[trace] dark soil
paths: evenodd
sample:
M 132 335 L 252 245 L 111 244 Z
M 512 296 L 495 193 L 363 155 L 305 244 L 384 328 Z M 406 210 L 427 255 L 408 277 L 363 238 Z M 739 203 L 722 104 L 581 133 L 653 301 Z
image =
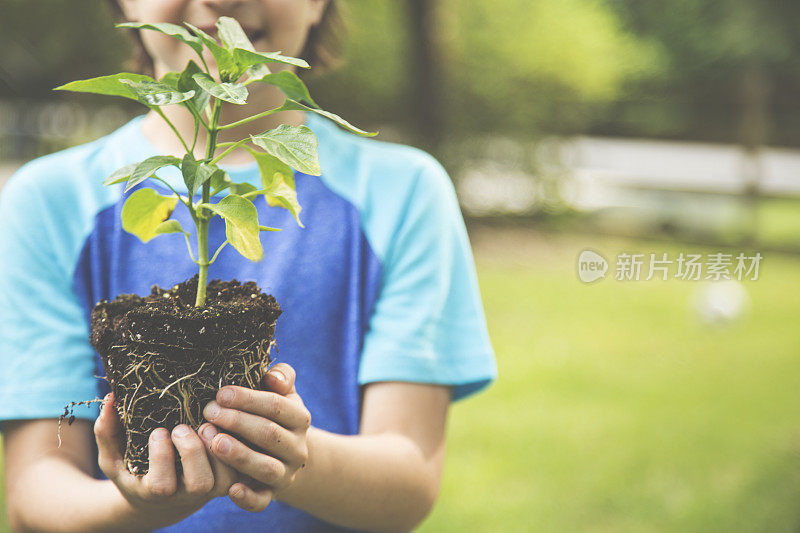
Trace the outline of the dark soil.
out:
M 184 423 L 196 429 L 204 422 L 202 408 L 214 398 L 218 389 L 225 385 L 237 385 L 255 389 L 262 389 L 262 378 L 270 361 L 270 350 L 274 342 L 275 323 L 282 310 L 273 296 L 262 293 L 255 282 L 246 282 L 213 280 L 208 285 L 205 306 L 194 308 L 198 275 L 167 290 L 154 285 L 149 296 L 143 298 L 133 294 L 121 294 L 112 301 L 100 300 L 91 313 L 91 342 L 102 358 L 115 400 L 115 405 L 126 431 L 125 463 L 131 474 L 144 475 L 148 470 L 148 437 L 155 428 L 164 427 L 171 431 L 176 425 Z M 178 457 L 175 465 L 180 468 Z

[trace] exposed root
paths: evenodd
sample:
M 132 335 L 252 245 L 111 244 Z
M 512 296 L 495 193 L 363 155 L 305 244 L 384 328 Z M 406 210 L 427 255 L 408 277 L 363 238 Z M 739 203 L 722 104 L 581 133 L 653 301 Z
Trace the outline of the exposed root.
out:
M 200 373 L 205 365 L 205 361 L 197 371 L 191 374 L 186 375 L 176 380 L 169 384 L 164 388 L 158 398 L 162 398 L 169 388 L 178 383 L 184 380 L 192 377 Z
M 204 421 L 202 411 L 205 405 L 215 398 L 217 390 L 225 385 L 237 385 L 259 389 L 270 360 L 269 354 L 274 342 L 275 323 L 281 310 L 273 297 L 262 294 L 254 282 L 242 284 L 235 280 L 227 282 L 213 281 L 208 285 L 206 305 L 200 308 L 193 307 L 197 281 L 196 277 L 166 290 L 153 286 L 150 296 L 120 295 L 113 302 L 100 301 L 92 312 L 92 343 L 100 354 L 115 397 L 115 405 L 126 432 L 124 461 L 129 471 L 135 475 L 145 475 L 148 470 L 148 437 L 155 428 L 164 427 L 170 430 L 179 424 L 187 424 L 196 430 Z
M 103 402 L 104 398 L 94 398 L 96 399 L 76 402 L 70 402 L 64 409 L 64 413 L 59 417 L 57 434 L 58 438 L 58 448 L 60 448 L 62 443 L 61 433 L 62 421 L 67 418 L 68 425 L 72 425 L 76 418 L 73 413 L 74 411 L 74 407 L 82 405 L 89 405 L 98 402 Z

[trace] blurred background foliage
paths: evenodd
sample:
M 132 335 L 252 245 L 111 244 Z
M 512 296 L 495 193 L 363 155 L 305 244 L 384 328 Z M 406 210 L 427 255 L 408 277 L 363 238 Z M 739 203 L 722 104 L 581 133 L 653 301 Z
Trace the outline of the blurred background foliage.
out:
M 29 2 L 21 0 L 4 0 L 0 5 L 2 12 L 0 42 L 0 94 L 3 98 L 21 98 L 52 99 L 54 95 L 51 89 L 67 80 L 87 78 L 117 70 L 129 54 L 129 45 L 119 30 L 112 28 L 107 7 L 104 2 L 81 0 L 72 2 L 48 0 Z
M 591 105 L 605 106 L 622 95 L 626 82 L 657 73 L 664 61 L 657 45 L 646 38 L 640 38 L 623 29 L 620 17 L 610 6 L 591 0 L 547 0 L 543 1 L 505 0 L 497 3 L 442 0 L 427 15 L 437 21 L 430 37 L 434 45 L 429 61 L 435 65 L 438 89 L 427 97 L 437 99 L 438 117 L 444 117 L 445 126 L 436 128 L 445 135 L 503 131 L 526 135 L 546 132 L 573 132 L 583 130 L 592 119 Z M 337 108 L 348 108 L 348 112 L 369 121 L 381 117 L 394 123 L 408 121 L 419 106 L 412 89 L 420 65 L 411 54 L 402 54 L 411 40 L 424 38 L 424 22 L 414 19 L 409 6 L 402 2 L 373 2 L 363 0 L 348 2 L 351 28 L 347 57 L 350 62 L 334 76 L 321 82 L 320 88 Z M 350 96 L 356 90 L 363 98 L 364 106 L 355 106 Z
M 460 0 L 345 0 L 348 23 L 345 67 L 313 83 L 318 98 L 342 114 L 369 125 L 389 123 L 424 143 L 489 131 L 524 136 L 587 133 L 741 142 L 741 122 L 751 120 L 743 115 L 767 115 L 770 126 L 764 137 L 773 144 L 796 146 L 800 143 L 797 125 L 800 120 L 795 96 L 800 86 L 800 38 L 796 30 L 800 5 L 790 0 L 677 0 L 665 2 L 629 0 L 500 0 L 473 2 Z M 66 81 L 119 70 L 130 49 L 123 33 L 110 26 L 106 4 L 95 0 L 2 0 L 0 43 L 0 98 L 54 99 L 51 88 Z M 420 42 L 428 43 L 424 55 L 414 52 Z M 423 83 L 427 103 L 419 101 L 419 85 Z M 422 120 L 419 115 L 436 108 L 432 119 Z

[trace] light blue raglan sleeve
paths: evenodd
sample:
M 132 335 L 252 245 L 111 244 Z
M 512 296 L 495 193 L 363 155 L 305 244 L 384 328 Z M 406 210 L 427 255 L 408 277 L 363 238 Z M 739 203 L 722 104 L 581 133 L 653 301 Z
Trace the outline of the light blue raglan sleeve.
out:
M 70 402 L 91 399 L 97 395 L 94 351 L 88 339 L 88 326 L 71 284 L 72 265 L 64 264 L 64 249 L 72 246 L 67 229 L 76 217 L 77 202 L 59 213 L 53 203 L 63 203 L 55 197 L 59 192 L 55 186 L 49 203 L 44 196 L 48 180 L 57 179 L 51 174 L 47 175 L 50 165 L 29 164 L 11 177 L 0 193 L 0 421 L 19 419 L 58 418 Z M 95 418 L 98 410 L 94 406 L 75 409 L 76 417 Z
M 497 377 L 496 361 L 489 337 L 472 253 L 464 222 L 451 181 L 443 167 L 431 156 L 423 154 L 420 167 L 404 199 L 405 204 L 383 256 L 383 277 L 379 294 L 365 337 L 359 372 L 359 384 L 380 381 L 404 381 L 453 385 L 452 400 L 461 399 L 485 387 Z

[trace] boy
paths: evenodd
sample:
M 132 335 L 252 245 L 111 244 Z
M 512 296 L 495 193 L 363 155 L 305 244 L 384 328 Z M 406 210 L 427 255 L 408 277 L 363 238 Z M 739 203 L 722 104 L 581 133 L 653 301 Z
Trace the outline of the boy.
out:
M 0 337 L 3 371 L 0 381 L 0 420 L 4 421 L 8 510 L 14 529 L 73 531 L 264 531 L 409 530 L 429 514 L 438 493 L 444 453 L 445 420 L 449 403 L 485 387 L 496 375 L 468 241 L 449 178 L 430 155 L 410 147 L 358 138 L 315 116 L 289 110 L 222 132 L 221 142 L 285 124 L 307 124 L 318 136 L 323 177 L 295 175 L 306 229 L 293 228 L 286 214 L 257 203 L 261 224 L 286 228 L 266 244 L 267 259 L 253 264 L 229 249 L 220 254 L 212 277 L 253 280 L 276 297 L 285 310 L 276 327 L 282 362 L 269 371 L 264 391 L 225 386 L 203 412 L 207 422 L 196 432 L 187 426 L 155 430 L 149 438 L 150 473 L 140 478 L 125 471 L 117 443 L 121 427 L 109 394 L 91 432 L 94 414 L 86 414 L 65 430 L 62 448 L 55 448 L 56 419 L 68 402 L 106 392 L 93 376 L 101 367 L 88 341 L 88 315 L 95 302 L 124 292 L 145 294 L 153 283 L 168 287 L 192 275 L 195 267 L 179 243 L 165 236 L 145 244 L 119 228 L 122 188 L 102 186 L 102 180 L 116 168 L 156 154 L 181 154 L 181 147 L 166 126 L 153 113 L 135 119 L 104 139 L 32 161 L 11 178 L 0 197 Z M 325 0 L 122 0 L 121 5 L 127 20 L 193 24 L 213 34 L 218 16 L 236 17 L 259 50 L 280 50 L 289 55 L 306 55 L 313 67 L 319 51 L 312 39 L 327 22 L 336 5 Z M 140 37 L 156 77 L 184 69 L 192 50 L 164 35 L 144 31 Z M 258 170 L 246 153 L 232 153 L 225 168 L 234 180 L 258 183 Z M 275 87 L 252 83 L 250 103 L 270 109 L 284 100 Z M 176 106 L 163 108 L 180 132 L 192 132 L 192 117 Z M 237 122 L 242 109 L 225 104 L 222 123 Z M 187 192 L 178 173 L 159 174 L 180 192 Z M 209 228 L 210 244 L 224 241 L 223 226 Z M 184 472 L 177 476 L 172 462 L 177 452 Z M 108 479 L 96 479 L 98 467 Z M 200 138 L 197 156 L 205 149 Z

